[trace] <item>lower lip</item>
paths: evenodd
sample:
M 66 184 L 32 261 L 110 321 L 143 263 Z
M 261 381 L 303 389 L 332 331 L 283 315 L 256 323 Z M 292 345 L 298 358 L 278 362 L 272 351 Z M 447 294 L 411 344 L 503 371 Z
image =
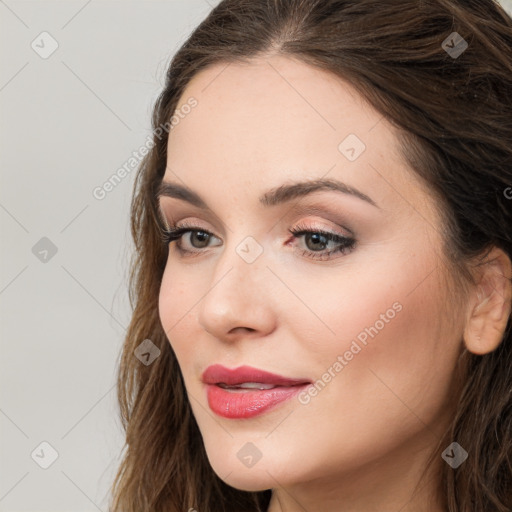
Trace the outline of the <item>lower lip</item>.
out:
M 291 398 L 310 385 L 308 384 L 287 387 L 283 386 L 265 390 L 253 389 L 248 389 L 232 391 L 222 388 L 216 385 L 207 385 L 207 398 L 211 410 L 218 415 L 227 418 L 233 419 L 250 418 L 263 413 L 273 408 L 279 404 Z

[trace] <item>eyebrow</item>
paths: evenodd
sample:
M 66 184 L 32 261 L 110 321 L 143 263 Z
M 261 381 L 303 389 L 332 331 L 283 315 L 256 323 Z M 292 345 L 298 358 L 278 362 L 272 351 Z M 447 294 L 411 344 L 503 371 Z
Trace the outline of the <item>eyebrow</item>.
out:
M 293 199 L 306 196 L 314 192 L 325 190 L 335 191 L 358 198 L 372 205 L 378 209 L 379 207 L 370 197 L 355 188 L 337 180 L 331 179 L 317 179 L 312 180 L 296 182 L 289 184 L 284 184 L 269 190 L 262 195 L 259 199 L 260 204 L 266 207 L 274 206 L 280 204 L 285 203 Z M 163 196 L 179 199 L 187 202 L 203 210 L 210 210 L 205 201 L 196 193 L 185 185 L 163 181 L 159 185 L 156 194 L 157 199 Z

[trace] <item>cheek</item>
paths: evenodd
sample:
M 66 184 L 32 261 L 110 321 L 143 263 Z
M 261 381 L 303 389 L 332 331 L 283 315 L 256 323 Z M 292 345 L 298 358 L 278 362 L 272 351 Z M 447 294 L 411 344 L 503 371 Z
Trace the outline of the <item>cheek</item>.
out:
M 178 274 L 171 273 L 168 266 L 163 276 L 159 293 L 158 307 L 160 320 L 169 341 L 181 366 L 193 353 L 193 344 L 184 342 L 190 338 L 191 327 L 189 324 L 194 314 L 193 306 L 198 301 L 200 297 L 194 298 L 194 294 L 189 291 L 195 289 L 190 283 L 178 278 Z
M 310 464 L 325 464 L 325 460 L 331 460 L 334 468 L 341 458 L 328 455 L 336 452 L 345 460 L 360 463 L 380 456 L 402 445 L 429 425 L 441 435 L 449 409 L 454 368 L 460 346 L 458 326 L 445 306 L 447 299 L 445 289 L 437 270 L 417 286 L 434 266 L 427 269 L 418 263 L 416 270 L 411 265 L 401 271 L 377 272 L 361 276 L 330 284 L 328 289 L 304 292 L 305 301 L 321 320 L 310 314 L 295 312 L 296 326 L 293 336 L 297 344 L 294 359 L 310 366 L 316 392 L 308 397 L 303 395 L 294 417 L 297 426 L 308 425 L 306 430 L 315 432 L 315 453 Z M 286 444 L 289 434 L 283 427 L 281 437 L 276 433 L 275 444 Z M 324 294 L 339 298 L 340 290 L 346 290 L 339 300 L 325 301 Z M 310 442 L 307 436 L 298 444 Z M 330 332 L 326 325 L 336 333 Z
M 329 283 L 329 287 L 307 293 L 308 303 L 321 319 L 324 326 L 311 315 L 297 326 L 296 337 L 300 339 L 299 331 L 304 332 L 315 323 L 316 333 L 303 338 L 303 349 L 316 373 L 315 378 L 327 383 L 310 403 L 314 408 L 318 407 L 318 415 L 328 402 L 349 404 L 354 421 L 354 428 L 368 421 L 370 415 L 381 422 L 385 417 L 389 423 L 401 428 L 400 423 L 407 419 L 411 430 L 421 425 L 417 418 L 427 421 L 440 413 L 440 407 L 449 400 L 455 363 L 460 350 L 462 328 L 451 309 L 440 267 L 436 268 L 435 261 L 422 261 L 417 258 L 405 265 L 380 269 L 375 265 L 364 273 L 346 272 L 342 281 Z M 338 298 L 329 301 L 325 297 Z
M 301 304 L 292 314 L 296 322 L 295 337 L 303 340 L 302 350 L 309 352 L 317 364 L 316 368 L 327 368 L 341 355 L 346 354 L 348 362 L 346 368 L 361 365 L 371 368 L 389 368 L 389 380 L 416 378 L 408 373 L 414 368 L 424 377 L 427 370 L 442 369 L 446 351 L 453 353 L 462 330 L 454 318 L 454 312 L 448 307 L 450 303 L 437 253 L 427 250 L 418 243 L 417 247 L 404 244 L 401 250 L 381 250 L 377 252 L 373 250 L 352 259 L 347 259 L 347 264 L 333 269 L 330 278 L 325 269 L 318 269 L 308 272 L 307 278 L 298 279 L 289 271 L 287 280 L 296 295 L 301 298 L 309 311 Z M 368 370 L 353 374 L 354 379 L 368 378 Z

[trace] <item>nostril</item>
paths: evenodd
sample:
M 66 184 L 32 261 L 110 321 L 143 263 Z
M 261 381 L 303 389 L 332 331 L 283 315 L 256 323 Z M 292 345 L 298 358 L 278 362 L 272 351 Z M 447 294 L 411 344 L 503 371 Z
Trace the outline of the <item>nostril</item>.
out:
M 231 333 L 237 333 L 239 330 L 251 332 L 255 332 L 256 330 L 257 329 L 246 327 L 235 327 L 229 331 L 231 335 Z

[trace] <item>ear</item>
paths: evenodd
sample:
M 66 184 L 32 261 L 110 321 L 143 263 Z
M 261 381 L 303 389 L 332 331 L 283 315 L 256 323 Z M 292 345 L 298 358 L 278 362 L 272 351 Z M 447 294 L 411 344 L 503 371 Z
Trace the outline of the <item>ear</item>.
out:
M 468 351 L 478 355 L 482 355 L 491 352 L 497 348 L 502 340 L 511 311 L 512 284 L 511 282 L 512 266 L 509 256 L 502 250 L 494 246 L 485 258 L 484 262 L 477 266 L 478 273 L 475 285 L 471 287 L 466 324 L 464 331 L 464 341 Z

